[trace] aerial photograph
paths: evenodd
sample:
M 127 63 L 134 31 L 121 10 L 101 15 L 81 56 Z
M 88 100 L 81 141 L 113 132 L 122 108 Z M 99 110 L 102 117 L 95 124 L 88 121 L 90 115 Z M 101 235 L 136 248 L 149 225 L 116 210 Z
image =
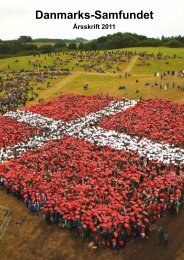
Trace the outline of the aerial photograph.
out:
M 94 1 L 90 2 L 82 0 L 75 1 L 21 0 L 8 0 L 0 2 L 0 260 L 166 260 L 184 260 L 184 21 L 183 16 L 184 2 L 180 0 L 163 2 L 157 0 L 150 2 L 145 0 L 124 2 L 117 0 L 112 2 Z

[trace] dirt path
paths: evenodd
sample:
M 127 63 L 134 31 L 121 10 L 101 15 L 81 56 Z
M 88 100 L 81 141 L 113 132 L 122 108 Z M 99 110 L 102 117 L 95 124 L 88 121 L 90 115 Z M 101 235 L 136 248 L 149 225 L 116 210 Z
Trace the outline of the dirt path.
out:
M 72 74 L 63 79 L 58 83 L 54 85 L 53 91 L 50 91 L 53 89 L 48 89 L 44 92 L 43 99 L 46 100 L 49 98 L 50 98 L 50 97 L 53 93 L 60 92 L 62 87 L 71 82 L 81 74 L 80 72 L 72 72 Z
M 81 72 L 72 72 L 72 74 L 63 79 L 62 79 L 51 88 L 46 89 L 40 96 L 33 101 L 29 102 L 29 105 L 32 105 L 37 104 L 39 99 L 42 98 L 46 101 L 52 98 L 56 93 L 58 96 L 59 92 L 63 91 L 62 90 L 62 87 L 71 82 L 81 74 Z
M 182 259 L 184 251 L 184 225 L 183 221 L 184 217 L 184 210 L 177 216 L 169 216 L 162 220 L 161 224 L 169 234 L 169 242 L 167 246 L 161 245 L 156 245 L 157 238 L 156 235 L 156 226 L 152 232 L 151 230 L 151 237 L 147 240 L 138 239 L 131 242 L 123 249 L 116 253 L 105 248 L 100 248 L 96 250 L 88 248 L 89 241 L 84 240 L 66 230 L 60 229 L 55 225 L 46 225 L 43 219 L 43 216 L 32 215 L 27 209 L 23 203 L 11 195 L 6 193 L 1 187 L 0 189 L 0 204 L 10 208 L 12 212 L 12 218 L 8 229 L 4 237 L 0 242 L 0 260 L 8 260 L 6 259 L 14 260 L 49 260 L 112 260 L 162 260 L 169 260 Z M 20 225 L 14 224 L 18 221 L 23 221 Z
M 72 74 L 67 77 L 55 85 L 56 88 L 60 86 L 63 86 L 72 81 L 79 76 L 82 72 L 78 71 L 74 71 L 76 72 L 72 72 Z
M 124 74 L 125 72 L 130 73 L 133 67 L 138 59 L 139 56 L 137 56 L 133 57 L 133 58 L 127 66 L 124 71 Z

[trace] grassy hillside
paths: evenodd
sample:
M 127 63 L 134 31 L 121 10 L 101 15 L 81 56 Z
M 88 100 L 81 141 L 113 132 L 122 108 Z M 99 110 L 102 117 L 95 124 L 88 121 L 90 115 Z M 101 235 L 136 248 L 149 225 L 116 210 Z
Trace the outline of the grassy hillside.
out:
M 92 95 L 96 93 L 108 93 L 113 96 L 125 96 L 132 99 L 137 99 L 141 97 L 146 98 L 153 97 L 158 98 L 164 98 L 180 102 L 184 102 L 184 93 L 174 88 L 170 87 L 168 91 L 162 90 L 157 86 L 153 87 L 149 86 L 144 86 L 145 82 L 158 82 L 160 81 L 151 76 L 139 77 L 139 82 L 137 85 L 136 81 L 137 77 L 125 78 L 121 79 L 117 76 L 109 75 L 99 75 L 79 74 L 72 82 L 68 82 L 63 86 L 62 82 L 57 83 L 57 91 L 61 91 L 63 93 L 72 93 L 79 94 Z M 127 88 L 127 92 L 117 89 L 121 85 L 125 85 Z M 86 84 L 90 85 L 88 90 L 84 90 L 83 86 Z M 177 84 L 184 82 L 180 79 L 177 80 Z M 172 81 L 172 77 L 168 77 L 167 81 Z M 162 82 L 163 86 L 166 81 L 167 80 L 163 80 Z M 136 89 L 140 90 L 138 94 L 136 94 Z
M 126 51 L 130 51 L 143 52 L 152 53 L 156 54 L 160 52 L 166 55 L 170 55 L 171 57 L 176 54 L 177 58 L 175 59 L 170 59 L 166 61 L 164 60 L 155 60 L 151 58 L 144 60 L 150 63 L 149 67 L 143 66 L 145 67 L 137 67 L 136 65 L 141 62 L 138 60 L 133 68 L 132 73 L 139 74 L 150 74 L 156 72 L 163 72 L 167 70 L 180 70 L 184 68 L 184 48 L 151 47 L 141 47 L 139 48 L 127 48 L 122 50 Z M 39 57 L 27 56 L 7 58 L 5 59 L 0 59 L 0 69 L 3 69 L 7 71 L 15 70 L 24 69 L 32 69 L 32 64 L 28 61 L 35 62 L 37 59 L 41 64 L 43 66 L 47 66 L 56 61 L 56 56 L 50 57 L 44 54 Z M 60 58 L 65 61 L 69 61 L 66 67 L 70 68 L 74 67 L 74 70 L 82 70 L 79 65 L 86 63 L 90 63 L 92 61 L 85 61 L 78 64 L 76 60 L 69 57 L 69 55 L 61 53 Z M 128 62 L 117 62 L 113 64 L 111 64 L 113 68 L 108 71 L 111 72 L 118 66 L 123 72 L 128 64 Z M 103 67 L 105 67 L 104 63 L 99 64 Z M 8 64 L 11 68 L 8 70 Z M 169 61 L 169 64 L 164 64 Z M 20 62 L 15 62 L 17 60 Z M 102 53 L 103 51 L 99 52 Z M 46 61 L 45 59 L 46 56 Z
M 37 67 L 36 70 L 40 70 L 45 66 L 57 64 L 55 68 L 57 70 L 62 70 L 62 68 L 70 68 L 72 75 L 67 77 L 62 77 L 59 79 L 52 79 L 53 86 L 48 89 L 46 87 L 47 81 L 44 83 L 40 83 L 36 86 L 32 83 L 36 92 L 39 96 L 35 99 L 34 103 L 37 102 L 41 98 L 47 100 L 61 93 L 83 93 L 87 95 L 102 92 L 117 96 L 125 96 L 129 98 L 138 98 L 159 97 L 168 99 L 179 102 L 184 102 L 184 91 L 178 90 L 177 85 L 184 86 L 184 77 L 168 76 L 162 79 L 154 76 L 155 71 L 162 73 L 171 70 L 175 70 L 176 71 L 184 69 L 184 48 L 173 49 L 163 47 L 159 48 L 131 48 L 123 49 L 129 51 L 146 52 L 156 54 L 160 52 L 172 56 L 167 60 L 162 59 L 160 60 L 152 58 L 141 58 L 137 56 L 131 57 L 130 62 L 126 57 L 126 61 L 116 60 L 112 61 L 103 59 L 103 51 L 100 52 L 97 57 L 74 58 L 68 53 L 60 53 L 59 57 L 52 53 L 52 57 L 45 54 L 38 56 L 25 56 L 14 58 L 0 59 L 0 70 L 4 70 L 6 72 L 14 71 L 23 69 L 32 71 L 34 63 L 40 64 L 41 67 Z M 85 71 L 83 67 L 84 64 L 92 65 L 93 69 L 88 69 Z M 97 73 L 94 68 L 101 68 L 106 73 Z M 120 85 L 126 86 L 127 90 L 126 92 L 118 89 Z M 166 81 L 170 86 L 166 92 L 164 88 Z M 125 72 L 131 73 L 132 77 L 124 77 Z M 86 92 L 83 87 L 85 84 L 89 84 L 89 88 Z M 157 82 L 159 86 L 152 87 L 151 84 Z M 151 65 L 136 66 L 141 63 L 145 64 L 148 63 Z M 176 53 L 177 58 L 171 58 Z M 145 86 L 145 83 L 150 83 L 150 86 Z M 172 87 L 174 81 L 175 88 Z M 160 89 L 160 84 L 162 84 L 162 89 Z M 139 94 L 136 94 L 136 90 L 138 90 Z M 38 89 L 42 86 L 43 90 Z M 82 52 L 85 56 L 86 52 Z M 139 83 L 135 83 L 137 79 Z M 107 64 L 109 67 L 107 70 Z
M 179 56 L 184 58 L 184 48 L 177 48 L 161 47 L 134 47 L 132 48 L 126 48 L 123 50 L 131 51 L 144 52 L 156 54 L 159 53 L 159 52 L 165 54 L 163 55 L 168 55 L 173 56 L 175 53 L 179 58 Z

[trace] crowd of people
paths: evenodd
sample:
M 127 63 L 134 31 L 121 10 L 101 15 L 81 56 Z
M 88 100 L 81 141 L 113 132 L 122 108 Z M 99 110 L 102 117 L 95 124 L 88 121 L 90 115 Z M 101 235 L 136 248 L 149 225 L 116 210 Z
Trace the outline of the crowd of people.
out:
M 129 63 L 135 56 L 139 56 L 137 66 L 150 66 L 153 60 L 164 60 L 167 65 L 173 57 L 166 55 L 116 50 L 118 51 L 71 52 L 65 53 L 65 59 L 58 54 L 49 54 L 44 57 L 27 61 L 33 69 L 27 70 L 11 71 L 11 64 L 7 66 L 8 72 L 0 71 L 0 114 L 6 114 L 0 117 L 0 184 L 9 192 L 22 199 L 30 211 L 43 214 L 47 224 L 57 223 L 61 228 L 66 228 L 84 238 L 90 239 L 96 246 L 104 245 L 115 250 L 126 245 L 129 240 L 137 236 L 143 238 L 149 238 L 150 226 L 167 213 L 174 214 L 179 214 L 180 208 L 184 201 L 184 105 L 174 104 L 168 101 L 151 99 L 138 102 L 124 99 L 118 100 L 107 95 L 99 95 L 87 97 L 80 95 L 62 95 L 49 102 L 42 102 L 25 110 L 13 113 L 18 107 L 24 107 L 27 102 L 38 96 L 37 90 L 45 90 L 40 84 L 45 83 L 48 89 L 52 86 L 52 80 L 70 75 L 69 67 L 82 69 L 89 72 L 107 73 L 109 72 L 118 73 L 120 78 L 132 77 L 132 73 L 124 72 L 124 65 Z M 158 86 L 166 91 L 170 88 L 176 88 L 184 92 L 184 86 L 162 81 L 169 76 L 176 77 L 184 77 L 184 71 L 167 70 L 163 73 L 155 72 L 155 77 L 162 79 L 160 83 L 154 82 L 144 84 L 148 86 Z M 159 228 L 158 238 L 166 243 L 167 235 Z M 123 85 L 118 88 L 126 91 L 126 87 Z M 88 83 L 83 88 L 88 90 Z M 16 65 L 20 60 L 16 59 Z M 138 85 L 138 79 L 134 85 Z M 136 90 L 137 96 L 140 90 Z M 43 60 L 48 62 L 47 66 Z
M 65 53 L 69 56 L 69 60 L 74 60 L 75 64 L 75 66 L 80 67 L 87 71 L 91 72 L 92 71 L 101 73 L 114 72 L 120 72 L 121 70 L 121 64 L 123 64 L 130 61 L 131 60 L 133 56 L 133 52 L 115 51 L 106 51 L 102 52 L 96 51 L 92 51 L 88 52 L 79 52 Z
M 16 109 L 19 106 L 23 106 L 25 105 L 27 100 L 28 100 L 28 93 L 34 90 L 29 86 L 29 81 L 31 80 L 29 76 L 22 75 L 21 72 L 9 73 L 1 72 L 0 77 L 0 94 L 1 92 L 0 99 L 0 114 L 2 114 L 6 112 L 7 111 Z
M 121 70 L 121 65 L 125 63 L 129 63 L 132 59 L 133 57 L 138 56 L 140 63 L 137 63 L 137 66 L 150 66 L 150 62 L 153 60 L 167 60 L 175 58 L 168 55 L 164 55 L 160 53 L 156 54 L 143 52 L 132 51 L 118 50 L 113 50 L 111 51 L 102 51 L 104 52 L 96 51 L 88 51 L 82 52 L 78 51 L 70 53 L 65 53 L 68 57 L 67 61 L 69 62 L 71 59 L 75 61 L 75 66 L 77 66 L 81 67 L 86 71 L 94 71 L 102 73 L 106 73 L 110 71 L 113 72 L 120 72 Z M 146 61 L 149 60 L 149 62 Z
M 8 146 L 13 146 L 27 140 L 28 139 L 36 135 L 41 134 L 42 130 L 41 128 L 32 127 L 25 123 L 21 123 L 16 121 L 16 120 L 8 118 L 9 117 L 0 116 L 0 149 L 4 149 L 1 151 L 4 152 Z
M 184 151 L 166 143 L 157 143 L 150 139 L 135 137 L 129 134 L 116 132 L 112 130 L 108 131 L 102 128 L 95 127 L 96 123 L 101 121 L 103 117 L 113 115 L 136 105 L 137 101 L 124 99 L 117 101 L 111 101 L 106 95 L 107 100 L 102 100 L 102 96 L 98 96 L 85 98 L 81 96 L 66 95 L 55 99 L 48 103 L 44 103 L 29 108 L 29 110 L 33 110 L 35 114 L 25 111 L 9 112 L 4 115 L 15 119 L 20 122 L 28 123 L 30 125 L 48 129 L 52 131 L 50 134 L 50 139 L 59 139 L 61 135 L 74 136 L 96 144 L 102 146 L 107 146 L 119 150 L 123 150 L 128 152 L 135 151 L 141 155 L 153 160 L 161 161 L 167 163 L 180 163 L 183 159 L 184 155 Z M 29 150 L 37 144 L 38 148 L 43 142 L 47 142 L 49 137 L 44 133 L 43 137 L 37 136 L 33 137 L 25 143 L 21 143 L 19 146 L 19 152 L 24 151 L 26 146 Z M 6 158 L 15 153 L 13 146 L 1 154 L 1 158 Z M 109 105 L 94 113 L 95 106 L 100 109 L 102 106 L 107 104 L 110 101 Z M 73 113 L 73 118 L 68 111 L 68 107 L 76 109 Z M 81 107 L 81 104 L 83 108 L 81 113 L 78 113 L 81 111 L 74 108 Z M 71 117 L 73 120 L 66 124 L 65 122 Z M 94 106 L 89 106 L 89 102 L 94 102 Z M 51 113 L 55 119 L 48 118 Z M 59 111 L 57 107 L 63 107 Z M 66 104 L 63 103 L 64 100 L 67 100 Z M 53 120 L 58 118 L 63 120 Z M 79 115 L 83 116 L 78 118 Z M 76 105 L 80 103 L 80 105 Z M 75 119 L 77 115 L 77 119 Z
M 99 94 L 91 96 L 78 95 L 70 94 L 64 94 L 66 95 L 61 95 L 57 97 L 53 100 L 35 105 L 27 108 L 25 109 L 27 110 L 34 113 L 40 114 L 47 117 L 54 119 L 58 119 L 66 121 L 73 120 L 81 117 L 88 114 L 89 113 L 96 112 L 104 107 L 109 105 L 111 101 L 115 101 L 116 99 L 115 98 L 108 95 L 103 95 Z
M 163 216 L 166 211 L 172 212 L 173 208 L 175 209 L 177 202 L 183 202 L 183 179 L 176 179 L 184 169 L 180 166 L 175 173 L 175 168 L 161 163 L 157 164 L 139 157 L 137 154 L 132 154 L 114 151 L 108 148 L 102 148 L 83 141 L 71 138 L 64 138 L 56 142 L 50 142 L 44 147 L 33 153 L 26 153 L 22 158 L 13 160 L 0 166 L 0 173 L 2 183 L 8 191 L 10 190 L 19 197 L 23 197 L 26 205 L 33 212 L 43 212 L 47 223 L 55 222 L 65 227 L 70 229 L 84 237 L 89 237 L 98 244 L 106 243 L 106 246 L 113 247 L 113 243 L 122 246 L 126 244 L 127 239 L 138 235 L 144 238 L 146 226 L 151 224 Z
M 160 78 L 161 80 L 168 77 L 168 76 L 179 77 L 183 77 L 184 75 L 184 70 L 174 71 L 176 70 L 168 70 L 162 73 L 158 72 L 156 72 L 154 74 L 154 76 Z
M 106 129 L 110 130 L 114 130 L 125 133 L 135 136 L 136 135 L 143 137 L 149 138 L 155 141 L 163 142 L 172 144 L 176 146 L 184 147 L 184 135 L 183 131 L 184 127 L 184 104 L 175 104 L 170 101 L 159 99 L 149 99 L 143 101 L 125 112 L 123 112 L 116 114 L 112 117 L 106 118 L 101 122 L 100 126 Z
M 180 77 L 184 77 L 184 70 L 180 70 L 179 72 L 178 70 L 178 76 Z
M 125 68 L 134 57 L 138 56 L 141 63 L 140 64 L 147 64 L 151 65 L 152 60 L 169 60 L 174 58 L 160 53 L 156 54 L 151 54 L 144 52 L 118 50 L 114 51 L 79 51 L 63 53 L 63 57 L 60 52 L 56 53 L 45 54 L 44 56 L 36 55 L 32 58 L 28 57 L 27 63 L 29 70 L 13 70 L 16 65 L 9 64 L 0 71 L 0 114 L 4 114 L 7 111 L 14 110 L 21 106 L 25 106 L 28 101 L 32 101 L 38 97 L 39 90 L 45 90 L 46 87 L 41 85 L 45 83 L 48 88 L 53 86 L 50 80 L 58 79 L 64 76 L 70 75 L 70 70 L 68 69 L 75 70 L 82 69 L 89 72 L 110 73 L 108 72 L 117 73 L 121 79 L 123 77 L 127 78 L 132 76 L 131 72 L 126 72 Z M 146 86 L 157 86 L 156 84 L 166 91 L 173 86 L 178 90 L 184 91 L 184 86 L 181 82 L 180 84 L 174 82 L 170 84 L 169 82 L 163 83 L 162 79 L 164 79 L 168 76 L 179 77 L 183 77 L 183 70 L 178 71 L 172 70 L 168 70 L 163 73 L 155 72 L 154 75 L 160 78 L 162 82 L 154 82 L 157 84 L 150 83 Z M 19 59 L 17 59 L 13 62 L 16 62 L 17 66 L 21 68 Z M 137 97 L 141 95 L 136 94 Z
M 9 118 L 8 120 L 3 117 L 3 122 L 11 121 L 10 118 L 13 119 L 22 124 L 20 127 L 14 128 L 9 124 L 1 125 L 2 131 L 2 140 L 7 140 L 8 145 L 8 138 L 6 132 L 9 136 L 9 140 L 16 146 L 4 147 L 0 152 L 0 161 L 4 161 L 8 160 L 12 156 L 17 156 L 33 148 L 38 147 L 49 140 L 49 139 L 60 138 L 60 133 L 71 133 L 76 132 L 75 128 L 73 123 L 67 125 L 62 123 L 72 119 L 76 119 L 83 116 L 91 112 L 93 114 L 88 118 L 84 119 L 83 125 L 86 121 L 90 122 L 94 120 L 93 113 L 104 107 L 109 105 L 114 98 L 110 97 L 107 95 L 98 95 L 90 97 L 79 96 L 73 95 L 62 95 L 49 102 L 35 105 L 28 108 L 31 112 L 23 111 L 19 111 L 15 112 L 11 111 L 6 113 L 5 116 Z M 34 127 L 25 129 L 25 125 L 21 123 L 25 123 Z M 23 130 L 27 130 L 26 134 L 21 134 L 21 126 Z M 79 122 L 76 122 L 76 127 L 80 126 L 81 119 L 79 118 Z M 23 135 L 27 135 L 28 138 L 25 140 Z M 52 119 L 61 119 L 63 121 L 58 121 Z M 101 117 L 104 113 L 97 115 Z M 21 141 L 20 145 L 17 141 Z M 15 121 L 12 122 L 14 126 Z M 49 117 L 53 117 L 50 120 Z M 43 133 L 41 129 L 44 129 Z M 37 114 L 33 114 L 33 112 Z
M 71 73 L 68 71 L 57 71 L 45 69 L 41 69 L 43 70 L 34 70 L 26 71 L 24 70 L 8 72 L 0 72 L 0 114 L 3 114 L 9 111 L 17 109 L 18 107 L 25 106 L 27 101 L 35 100 L 33 99 L 38 96 L 37 92 L 37 88 L 35 91 L 35 86 L 36 86 L 40 83 L 48 82 L 47 83 L 47 87 L 51 87 L 51 83 L 49 83 L 49 80 L 61 78 L 61 76 L 67 76 Z
M 56 223 L 61 227 L 69 229 L 82 237 L 88 238 L 97 245 L 105 245 L 110 248 L 115 249 L 122 247 L 132 238 L 138 236 L 142 238 L 149 237 L 149 227 L 168 212 L 172 214 L 178 213 L 180 206 L 184 200 L 184 149 L 184 138 L 182 130 L 184 125 L 183 112 L 184 106 L 161 100 L 150 100 L 139 102 L 123 99 L 117 100 L 106 95 L 99 95 L 87 97 L 80 95 L 63 95 L 51 101 L 32 106 L 25 110 L 5 114 L 6 120 L 14 122 L 18 120 L 19 128 L 7 124 L 1 127 L 3 136 L 7 126 L 12 144 L 22 141 L 25 145 L 21 157 L 18 151 L 22 144 L 16 146 L 12 156 L 6 158 L 7 162 L 0 164 L 0 184 L 4 186 L 6 190 L 23 199 L 30 211 L 43 213 L 47 224 Z M 155 142 L 170 144 L 170 148 L 178 146 L 183 156 L 181 161 L 176 163 L 154 160 L 140 154 L 138 150 L 131 151 L 119 149 L 113 145 L 117 135 L 108 136 L 109 144 L 101 144 L 105 135 L 105 129 L 121 132 L 133 137 L 138 135 L 136 139 L 138 143 L 146 138 Z M 29 133 L 29 127 L 33 128 L 31 135 L 20 140 L 21 124 L 29 124 L 28 129 L 23 129 Z M 159 154 L 159 149 L 153 149 L 149 152 Z M 37 131 L 36 139 L 32 138 L 33 131 Z M 1 154 L 6 153 L 6 147 L 2 147 Z M 89 133 L 90 141 L 87 135 L 91 128 L 94 134 Z M 39 148 L 39 141 L 43 143 Z M 28 149 L 31 142 L 32 147 Z M 25 138 L 29 138 L 27 143 Z M 96 124 L 100 124 L 100 128 Z

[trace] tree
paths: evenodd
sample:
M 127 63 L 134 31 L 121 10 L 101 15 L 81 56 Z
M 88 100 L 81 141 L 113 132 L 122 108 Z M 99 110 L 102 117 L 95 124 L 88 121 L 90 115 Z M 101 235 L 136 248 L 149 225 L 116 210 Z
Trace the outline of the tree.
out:
M 81 42 L 78 47 L 78 50 L 82 50 L 80 51 L 84 50 L 84 43 Z
M 104 44 L 106 42 L 106 38 L 108 37 L 103 36 L 97 39 L 97 44 Z
M 54 46 L 48 45 L 42 45 L 44 46 L 40 46 L 39 49 L 41 52 L 42 53 L 50 53 L 54 50 L 53 47 Z
M 57 42 L 59 43 L 55 43 L 54 47 L 56 48 L 54 49 L 61 49 L 66 47 L 66 43 L 64 42 Z
M 89 45 L 90 50 L 97 50 L 97 45 L 96 40 L 94 40 L 90 42 Z
M 69 43 L 68 48 L 70 50 L 76 50 L 77 48 L 77 47 L 76 43 Z
M 20 36 L 18 39 L 19 42 L 24 43 L 28 43 L 33 41 L 31 37 L 29 36 Z
M 169 47 L 173 48 L 176 47 L 174 48 L 183 47 L 183 44 L 179 42 L 176 40 L 172 40 L 168 42 L 167 45 Z

